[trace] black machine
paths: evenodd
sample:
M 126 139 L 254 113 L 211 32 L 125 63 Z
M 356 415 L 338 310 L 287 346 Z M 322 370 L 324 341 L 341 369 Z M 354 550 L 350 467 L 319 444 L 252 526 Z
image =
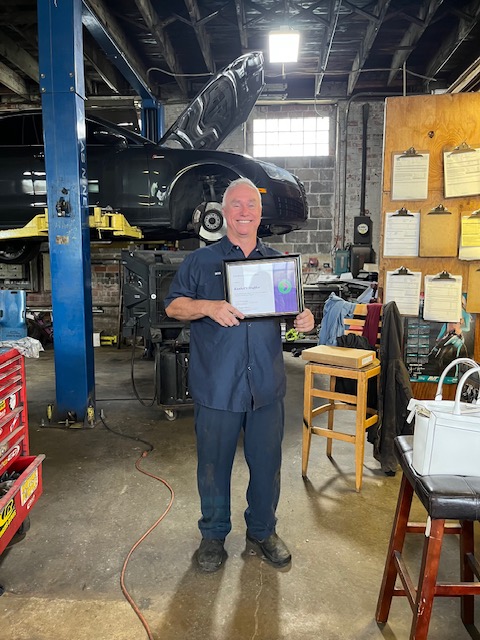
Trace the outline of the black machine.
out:
M 165 313 L 164 300 L 177 270 L 189 251 L 122 250 L 123 280 L 123 315 L 122 336 L 131 338 L 142 337 L 148 350 L 152 351 L 155 362 L 155 381 L 157 402 L 163 409 L 167 418 L 173 421 L 176 417 L 178 408 L 192 403 L 188 389 L 189 341 L 189 325 L 170 318 Z

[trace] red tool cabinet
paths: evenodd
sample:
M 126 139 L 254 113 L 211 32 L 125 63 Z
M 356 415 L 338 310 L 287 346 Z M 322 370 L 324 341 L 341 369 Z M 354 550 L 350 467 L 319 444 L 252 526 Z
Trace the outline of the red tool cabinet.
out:
M 26 519 L 32 507 L 42 493 L 42 462 L 45 455 L 29 456 L 28 418 L 27 411 L 24 357 L 15 349 L 2 348 L 0 352 L 0 482 L 7 480 L 13 483 L 9 487 L 7 493 L 0 492 L 0 554 L 2 553 Z

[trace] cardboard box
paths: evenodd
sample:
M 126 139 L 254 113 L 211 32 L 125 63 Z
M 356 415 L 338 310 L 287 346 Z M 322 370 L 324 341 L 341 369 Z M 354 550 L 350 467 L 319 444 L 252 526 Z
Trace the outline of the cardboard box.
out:
M 318 345 L 318 346 L 302 350 L 301 357 L 305 360 L 325 364 L 351 368 L 360 369 L 373 364 L 376 360 L 376 356 L 375 351 L 369 350 L 341 347 L 336 346 Z
M 417 473 L 421 475 L 447 475 L 480 476 L 480 405 L 461 403 L 461 415 L 453 415 L 454 401 L 421 401 L 412 399 L 407 407 L 411 410 L 415 408 L 415 427 L 414 431 L 412 464 Z

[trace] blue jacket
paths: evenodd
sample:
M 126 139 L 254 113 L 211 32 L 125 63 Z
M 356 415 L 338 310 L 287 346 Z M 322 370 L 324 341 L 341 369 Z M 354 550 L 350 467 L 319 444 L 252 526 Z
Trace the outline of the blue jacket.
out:
M 343 335 L 345 330 L 344 323 L 344 318 L 352 316 L 357 303 L 345 301 L 333 292 L 332 292 L 326 301 L 324 307 L 322 320 L 319 333 L 318 344 L 323 345 L 337 346 L 337 337 Z

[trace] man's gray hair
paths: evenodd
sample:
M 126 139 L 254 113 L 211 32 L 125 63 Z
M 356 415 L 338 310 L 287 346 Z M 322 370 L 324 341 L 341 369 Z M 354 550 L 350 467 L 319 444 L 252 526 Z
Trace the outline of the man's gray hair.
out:
M 222 202 L 222 208 L 225 208 L 227 198 L 231 190 L 238 186 L 244 185 L 250 187 L 256 191 L 258 195 L 260 203 L 261 205 L 261 196 L 259 191 L 255 184 L 251 180 L 247 178 L 243 178 L 234 179 L 227 187 L 223 195 Z

